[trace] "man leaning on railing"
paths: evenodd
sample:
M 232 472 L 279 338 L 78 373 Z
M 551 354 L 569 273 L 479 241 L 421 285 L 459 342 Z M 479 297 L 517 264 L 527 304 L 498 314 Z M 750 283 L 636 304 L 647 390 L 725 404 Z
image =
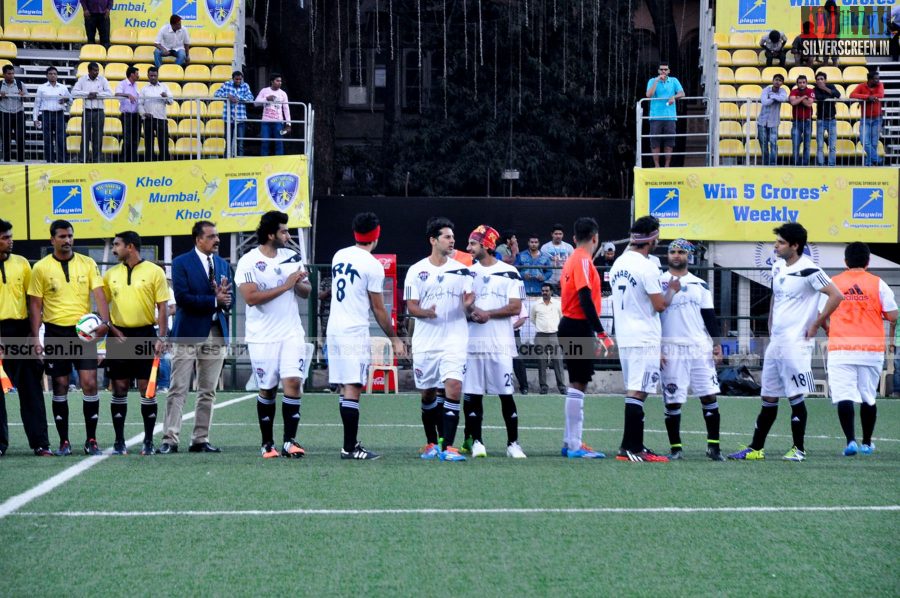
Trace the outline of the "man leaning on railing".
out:
M 247 115 L 245 102 L 253 102 L 254 98 L 248 84 L 244 82 L 242 71 L 233 71 L 231 80 L 225 82 L 215 93 L 215 97 L 226 99 L 223 109 L 223 117 L 231 130 L 232 156 L 242 156 L 244 152 L 243 141 L 246 136 L 245 132 Z
M 650 127 L 650 143 L 653 155 L 654 167 L 660 167 L 659 158 L 660 146 L 665 154 L 665 167 L 669 167 L 675 143 L 676 125 L 677 116 L 675 103 L 677 99 L 685 96 L 683 88 L 677 78 L 671 77 L 668 63 L 663 61 L 659 65 L 658 76 L 649 80 L 647 86 L 646 98 L 651 98 L 649 115 Z
M 24 162 L 24 131 L 25 127 L 24 104 L 23 99 L 26 95 L 22 83 L 15 78 L 15 71 L 12 65 L 7 64 L 2 68 L 3 79 L 0 83 L 0 131 L 3 137 L 3 161 L 12 161 L 11 142 L 14 136 L 16 145 L 16 161 Z
M 36 125 L 42 132 L 43 138 L 44 160 L 50 163 L 65 163 L 69 160 L 66 152 L 65 131 L 65 111 L 71 101 L 71 96 L 67 86 L 58 82 L 58 73 L 55 67 L 51 66 L 46 69 L 47 82 L 38 86 L 33 109 L 33 119 Z
M 780 117 L 781 105 L 789 100 L 787 89 L 783 87 L 784 77 L 780 74 L 776 73 L 773 77 L 772 85 L 763 89 L 760 99 L 761 107 L 757 120 L 758 138 L 762 154 L 762 165 L 776 165 L 778 152 L 777 144 L 778 138 L 778 131 L 780 124 Z
M 884 97 L 884 87 L 880 80 L 878 71 L 870 68 L 866 83 L 857 85 L 850 97 L 856 99 L 864 100 L 862 120 L 860 124 L 860 139 L 865 152 L 864 166 L 880 166 L 882 161 L 878 154 L 878 145 L 881 127 L 881 101 Z

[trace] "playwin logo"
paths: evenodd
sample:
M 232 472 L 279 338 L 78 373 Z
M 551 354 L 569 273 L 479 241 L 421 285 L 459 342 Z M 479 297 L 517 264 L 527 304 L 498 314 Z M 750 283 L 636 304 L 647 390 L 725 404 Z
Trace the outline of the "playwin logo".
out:
M 653 188 L 649 189 L 649 210 L 651 215 L 659 219 L 680 218 L 680 194 L 678 188 L 666 187 L 664 188 Z
M 878 188 L 854 188 L 852 198 L 852 218 L 857 219 L 882 219 L 884 216 L 884 194 L 882 189 Z
M 53 215 L 63 216 L 83 213 L 82 196 L 82 191 L 80 186 L 76 185 L 55 185 L 52 189 L 52 211 Z
M 739 0 L 738 15 L 738 25 L 764 24 L 766 21 L 766 0 Z

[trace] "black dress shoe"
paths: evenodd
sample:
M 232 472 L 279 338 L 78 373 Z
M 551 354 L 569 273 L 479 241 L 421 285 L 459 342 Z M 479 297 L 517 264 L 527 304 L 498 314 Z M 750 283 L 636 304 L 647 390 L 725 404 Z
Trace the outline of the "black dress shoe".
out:
M 204 442 L 202 443 L 198 443 L 192 444 L 189 448 L 189 452 L 194 453 L 218 453 L 222 452 L 221 449 L 212 445 L 208 442 Z
M 158 450 L 158 454 L 168 454 L 177 453 L 178 449 L 177 445 L 173 445 L 168 443 L 163 443 Z

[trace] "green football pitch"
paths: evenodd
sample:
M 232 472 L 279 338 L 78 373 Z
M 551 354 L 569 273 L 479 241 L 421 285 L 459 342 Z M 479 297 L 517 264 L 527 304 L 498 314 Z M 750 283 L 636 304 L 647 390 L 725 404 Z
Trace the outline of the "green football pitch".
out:
M 505 456 L 505 432 L 497 398 L 485 399 L 487 459 L 460 463 L 424 462 L 417 455 L 423 441 L 417 396 L 365 397 L 362 404 L 360 439 L 384 458 L 373 462 L 340 461 L 341 429 L 336 395 L 310 394 L 303 399 L 300 441 L 308 450 L 305 460 L 261 460 L 254 400 L 244 393 L 220 393 L 210 438 L 224 453 L 140 457 L 136 445 L 128 456 L 36 458 L 27 451 L 14 394 L 8 402 L 12 448 L 0 461 L 0 596 L 95 595 L 369 595 L 766 596 L 900 596 L 900 401 L 880 400 L 875 455 L 841 457 L 844 443 L 833 406 L 823 399 L 809 399 L 808 462 L 791 464 L 779 458 L 791 446 L 788 406 L 782 405 L 763 462 L 712 463 L 704 457 L 705 433 L 698 402 L 691 399 L 683 412 L 686 461 L 663 464 L 568 460 L 560 456 L 564 400 L 559 396 L 518 396 L 521 443 L 529 459 L 513 461 Z M 585 403 L 585 441 L 612 454 L 621 437 L 623 401 L 616 397 L 588 397 Z M 748 441 L 759 406 L 759 400 L 722 398 L 722 448 L 730 452 Z M 654 396 L 646 405 L 646 443 L 660 453 L 667 449 L 660 399 Z M 107 449 L 113 440 L 105 395 L 98 441 Z M 77 449 L 83 441 L 79 401 L 72 400 L 72 439 Z M 136 397 L 132 394 L 127 437 L 142 431 Z

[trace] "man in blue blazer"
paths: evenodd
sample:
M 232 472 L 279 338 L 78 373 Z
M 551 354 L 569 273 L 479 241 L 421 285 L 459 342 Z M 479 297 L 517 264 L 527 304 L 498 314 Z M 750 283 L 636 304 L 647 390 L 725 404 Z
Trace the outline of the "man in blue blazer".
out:
M 172 264 L 172 280 L 177 309 L 170 339 L 174 344 L 171 379 L 167 400 L 163 441 L 158 453 L 170 454 L 178 451 L 179 438 L 183 408 L 193 372 L 196 364 L 198 392 L 195 410 L 195 421 L 189 452 L 220 453 L 220 449 L 209 443 L 209 430 L 215 393 L 224 362 L 228 340 L 228 318 L 232 301 L 232 276 L 228 263 L 218 256 L 219 240 L 215 224 L 208 221 L 197 221 L 191 229 L 196 248 L 175 258 Z

